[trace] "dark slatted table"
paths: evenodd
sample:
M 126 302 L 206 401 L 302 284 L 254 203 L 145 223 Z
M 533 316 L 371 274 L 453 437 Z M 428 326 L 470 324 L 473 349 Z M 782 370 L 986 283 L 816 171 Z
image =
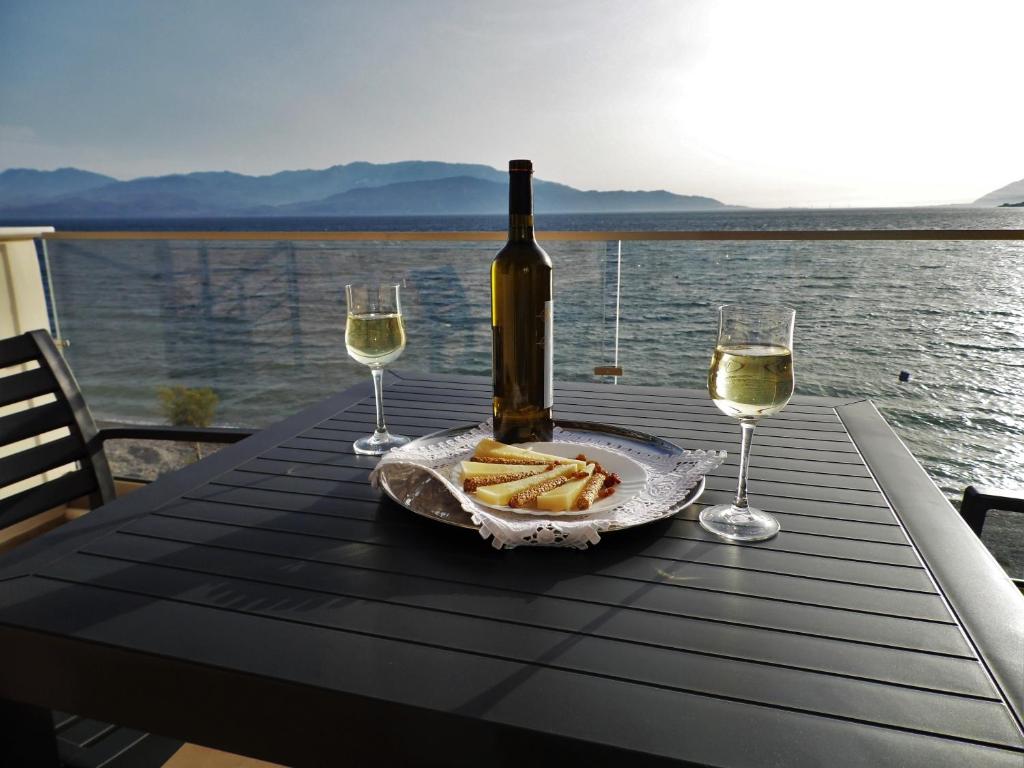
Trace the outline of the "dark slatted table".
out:
M 423 520 L 380 497 L 366 482 L 374 460 L 353 455 L 349 443 L 372 427 L 372 393 L 359 386 L 7 555 L 0 570 L 0 695 L 296 765 L 556 765 L 1013 766 L 1024 765 L 1024 602 L 870 404 L 798 397 L 780 417 L 765 421 L 755 436 L 751 475 L 754 500 L 780 517 L 784 531 L 773 541 L 743 547 L 718 542 L 698 528 L 696 506 L 668 521 L 611 535 L 586 552 L 527 549 L 497 552 L 474 533 Z M 556 389 L 558 416 L 618 424 L 663 436 L 685 447 L 736 450 L 739 430 L 697 391 L 568 384 Z M 387 411 L 393 428 L 413 436 L 486 418 L 490 390 L 486 379 L 400 374 L 387 380 Z M 726 502 L 734 490 L 736 465 L 733 457 L 710 478 L 703 502 Z

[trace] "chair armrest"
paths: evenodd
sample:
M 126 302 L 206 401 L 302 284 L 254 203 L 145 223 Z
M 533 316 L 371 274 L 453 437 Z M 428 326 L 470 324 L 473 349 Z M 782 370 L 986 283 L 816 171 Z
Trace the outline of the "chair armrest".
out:
M 987 512 L 992 509 L 1024 513 L 1024 491 L 1014 491 L 984 487 L 969 486 L 965 489 L 960 508 L 961 517 L 967 522 L 976 535 L 980 536 L 983 528 Z
M 159 440 L 185 442 L 225 443 L 233 443 L 252 435 L 254 431 L 237 428 L 215 427 L 203 428 L 180 426 L 155 426 L 142 425 L 136 426 L 102 428 L 96 437 L 102 443 L 108 440 L 130 439 L 141 440 Z

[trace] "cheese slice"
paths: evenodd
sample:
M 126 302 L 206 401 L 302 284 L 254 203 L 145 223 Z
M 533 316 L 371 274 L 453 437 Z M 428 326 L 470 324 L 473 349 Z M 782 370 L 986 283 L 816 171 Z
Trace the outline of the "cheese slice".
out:
M 474 496 L 484 503 L 499 506 L 505 506 L 513 496 L 533 486 L 561 476 L 576 471 L 575 464 L 568 464 L 559 466 L 547 471 L 526 478 L 497 485 L 483 486 L 474 491 Z
M 520 464 L 503 464 L 462 461 L 461 466 L 461 475 L 463 479 L 514 473 L 539 473 L 547 470 L 547 464 L 530 465 Z
M 590 478 L 595 468 L 594 463 L 586 466 L 586 477 L 566 483 L 537 497 L 536 502 L 537 509 L 555 512 L 563 512 L 572 509 L 576 499 Z
M 474 456 L 479 457 L 534 460 L 538 462 L 564 464 L 571 464 L 578 467 L 578 471 L 583 471 L 585 466 L 584 462 L 569 458 L 542 453 L 505 444 L 490 438 L 483 438 L 477 446 Z

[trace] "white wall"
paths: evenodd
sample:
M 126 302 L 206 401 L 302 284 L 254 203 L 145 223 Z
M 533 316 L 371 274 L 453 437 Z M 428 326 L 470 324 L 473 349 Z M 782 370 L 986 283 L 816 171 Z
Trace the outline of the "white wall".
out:
M 0 338 L 10 337 L 38 328 L 49 329 L 42 279 L 37 261 L 35 244 L 32 238 L 44 232 L 53 231 L 52 228 L 0 228 Z

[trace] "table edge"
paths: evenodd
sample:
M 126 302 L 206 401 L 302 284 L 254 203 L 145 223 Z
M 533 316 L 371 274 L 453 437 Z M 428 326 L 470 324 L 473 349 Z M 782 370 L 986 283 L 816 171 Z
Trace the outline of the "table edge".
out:
M 971 530 L 871 402 L 863 402 L 837 407 L 836 411 L 869 469 L 944 596 L 948 604 L 1010 708 L 1019 729 L 1024 733 L 1024 599 L 982 542 Z M 957 551 L 967 553 L 965 557 L 953 556 Z M 943 553 L 941 558 L 928 553 Z M 934 514 L 940 508 L 945 514 Z

